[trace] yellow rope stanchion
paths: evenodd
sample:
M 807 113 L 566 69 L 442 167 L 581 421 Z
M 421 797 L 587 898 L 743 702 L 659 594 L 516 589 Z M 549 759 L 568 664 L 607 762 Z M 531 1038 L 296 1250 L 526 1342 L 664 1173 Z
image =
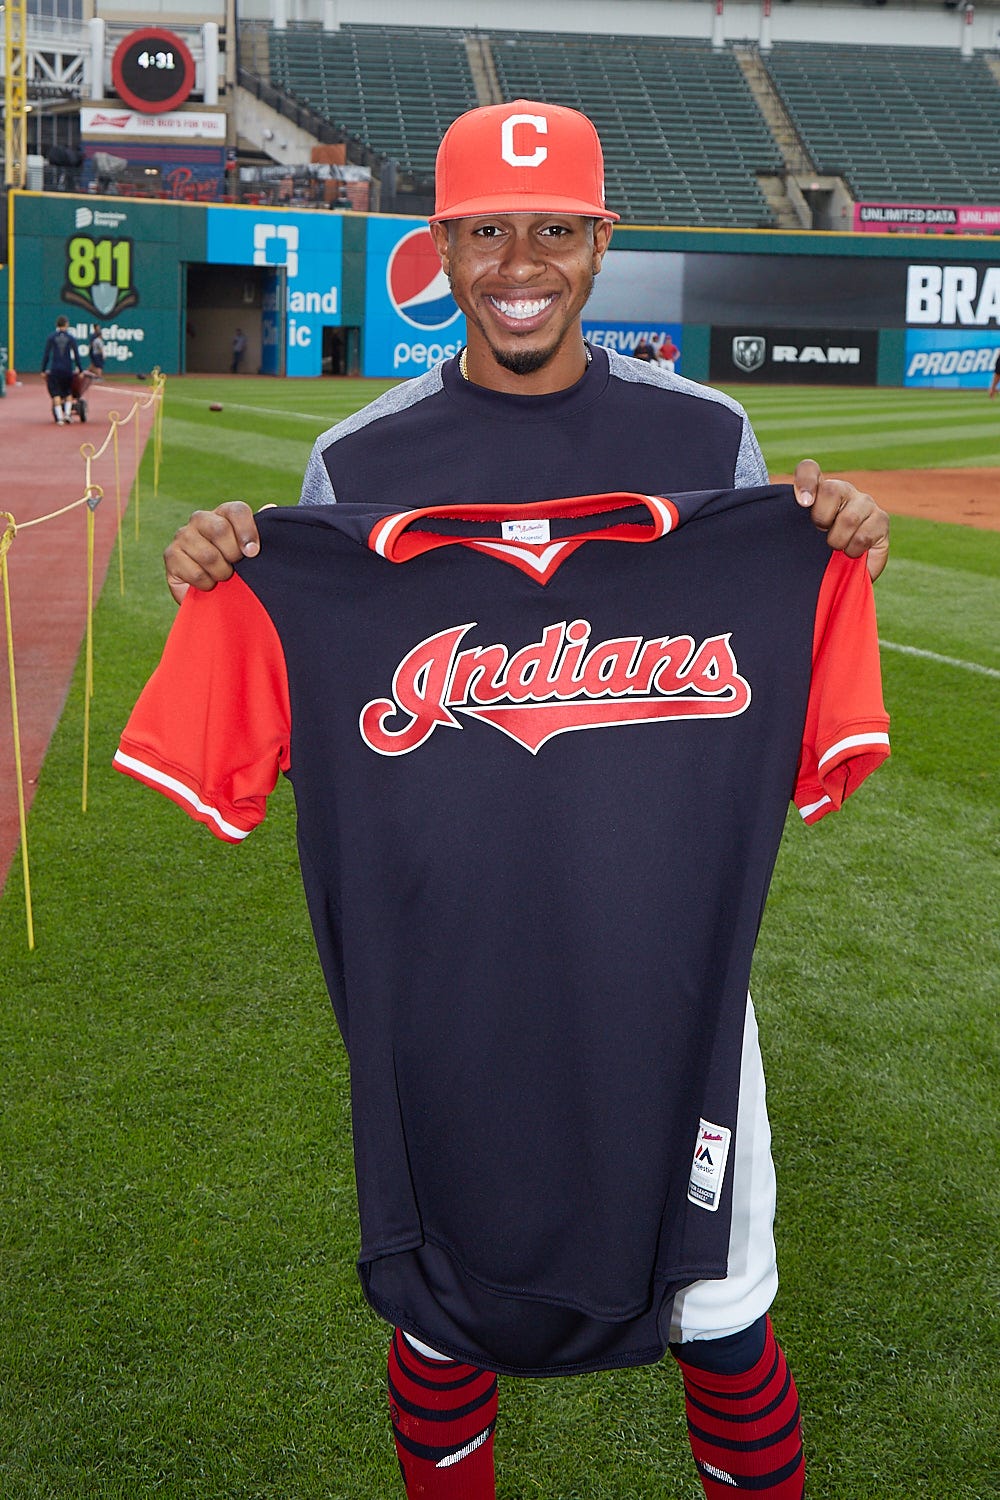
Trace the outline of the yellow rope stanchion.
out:
M 155 366 L 153 371 L 154 387 L 151 400 L 155 402 L 153 422 L 154 452 L 154 497 L 158 497 L 159 478 L 162 449 L 163 394 L 165 386 L 165 376 Z
M 109 414 L 112 424 L 114 460 L 116 506 L 116 547 L 118 551 L 120 596 L 124 597 L 125 589 L 123 553 L 122 524 L 123 518 L 122 511 L 119 446 L 118 435 L 118 413 L 113 409 Z
M 20 838 L 21 846 L 28 948 L 34 950 L 34 933 L 27 834 L 27 825 L 17 697 L 7 554 L 17 532 L 17 526 L 13 516 L 6 512 L 0 512 L 0 517 L 6 524 L 0 539 L 0 577 L 2 581 L 14 752 Z
M 87 517 L 87 608 L 84 701 L 84 733 L 81 811 L 86 812 L 88 804 L 90 726 L 90 707 L 94 689 L 93 662 L 94 561 L 95 549 L 95 514 L 97 506 L 103 497 L 103 492 L 99 486 L 91 485 L 86 500 L 88 508 Z
M 134 445 L 135 459 L 134 504 L 134 538 L 138 542 L 140 535 L 140 425 L 138 419 L 138 403 L 135 403 L 130 414 L 130 419 L 135 418 L 135 441 Z

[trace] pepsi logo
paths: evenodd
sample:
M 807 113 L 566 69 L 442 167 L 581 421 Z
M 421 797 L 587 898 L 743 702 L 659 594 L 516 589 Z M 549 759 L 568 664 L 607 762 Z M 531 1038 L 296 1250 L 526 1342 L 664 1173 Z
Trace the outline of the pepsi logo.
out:
M 409 232 L 398 241 L 390 255 L 387 267 L 387 290 L 392 307 L 410 325 L 425 331 L 446 328 L 459 316 L 459 310 L 453 298 L 429 228 L 420 227 Z

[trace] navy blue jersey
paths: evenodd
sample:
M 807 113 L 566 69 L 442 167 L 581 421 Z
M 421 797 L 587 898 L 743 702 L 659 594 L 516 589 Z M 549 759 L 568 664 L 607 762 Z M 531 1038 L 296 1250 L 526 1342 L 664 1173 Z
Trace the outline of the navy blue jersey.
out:
M 302 874 L 323 969 L 350 1057 L 363 1290 L 378 1312 L 443 1352 L 498 1371 L 541 1375 L 647 1362 L 662 1356 L 672 1293 L 694 1280 L 725 1276 L 730 1214 L 729 1158 L 736 1126 L 742 1037 L 751 955 L 790 796 L 810 822 L 832 809 L 887 752 L 871 591 L 864 563 L 831 552 L 787 487 L 674 496 L 609 495 L 523 506 L 438 507 L 398 513 L 353 503 L 261 513 L 262 553 L 209 595 L 191 590 L 120 744 L 118 767 L 169 795 L 221 837 L 237 842 L 259 822 L 280 769 L 294 785 Z
M 317 439 L 304 479 L 301 499 L 306 504 L 382 502 L 400 507 L 421 503 L 509 503 L 624 490 L 654 494 L 760 485 L 768 481 L 765 463 L 743 408 L 723 393 L 596 346 L 588 368 L 576 385 L 550 394 L 525 396 L 494 391 L 463 380 L 456 358 L 394 388 Z
M 43 355 L 42 372 L 48 371 L 54 375 L 69 376 L 76 370 L 82 369 L 77 340 L 67 329 L 57 329 L 47 339 Z

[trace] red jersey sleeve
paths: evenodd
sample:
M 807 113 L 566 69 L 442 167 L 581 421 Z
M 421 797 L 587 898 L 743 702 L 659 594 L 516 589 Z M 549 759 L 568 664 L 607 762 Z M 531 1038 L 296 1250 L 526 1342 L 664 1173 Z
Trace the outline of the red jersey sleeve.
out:
M 864 557 L 850 560 L 840 551 L 830 557 L 818 597 L 814 630 L 812 676 L 799 763 L 793 799 L 805 822 L 811 823 L 836 809 L 889 754 L 888 716 L 884 708 L 873 592 Z
M 241 842 L 265 817 L 266 799 L 276 784 L 278 772 L 288 770 L 291 719 L 285 658 L 274 624 L 255 595 L 238 575 L 206 594 L 190 588 L 168 637 L 160 663 L 141 694 L 122 735 L 114 761 L 116 768 L 166 795 L 225 842 Z

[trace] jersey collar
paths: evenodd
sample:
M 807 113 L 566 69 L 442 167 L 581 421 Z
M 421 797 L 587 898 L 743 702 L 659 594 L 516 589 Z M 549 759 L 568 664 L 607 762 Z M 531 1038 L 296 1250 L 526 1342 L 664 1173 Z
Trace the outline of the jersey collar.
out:
M 547 583 L 561 563 L 587 541 L 601 540 L 647 543 L 660 538 L 681 524 L 676 506 L 666 497 L 619 492 L 516 505 L 445 505 L 406 510 L 381 518 L 368 534 L 369 548 L 392 563 L 403 563 L 432 550 L 451 545 L 463 546 L 513 564 L 538 582 Z M 553 535 L 554 526 L 590 517 L 595 525 L 561 535 Z M 458 523 L 469 527 L 469 532 L 435 530 L 435 523 Z M 645 519 L 615 519 L 616 513 L 643 508 Z

